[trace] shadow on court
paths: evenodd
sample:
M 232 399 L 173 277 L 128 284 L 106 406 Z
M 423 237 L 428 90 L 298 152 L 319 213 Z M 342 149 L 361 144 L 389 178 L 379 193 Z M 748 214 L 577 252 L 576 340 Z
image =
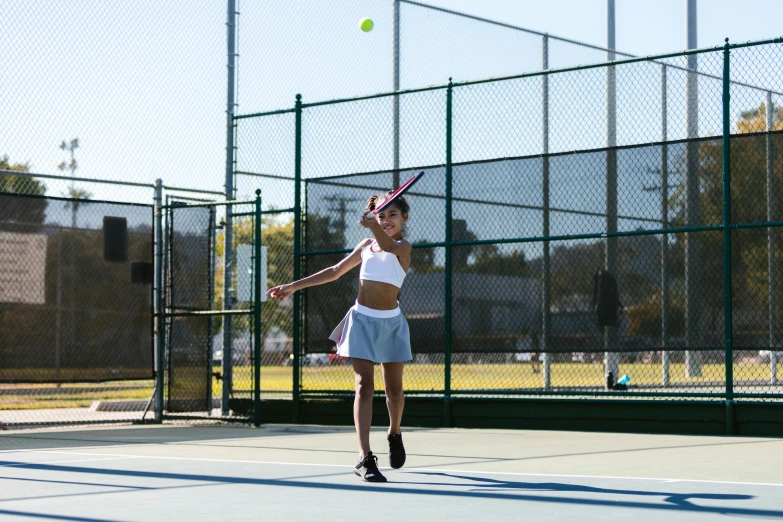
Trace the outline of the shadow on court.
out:
M 744 494 L 726 494 L 692 491 L 679 493 L 629 488 L 604 488 L 556 481 L 552 482 L 501 480 L 467 474 L 415 471 L 403 472 L 408 476 L 429 477 L 433 481 L 397 481 L 379 485 L 358 482 L 354 484 L 328 482 L 323 479 L 346 477 L 354 478 L 349 471 L 313 474 L 283 478 L 254 478 L 213 474 L 197 474 L 100 468 L 68 465 L 11 461 L 0 461 L 0 479 L 10 481 L 23 481 L 42 484 L 64 484 L 107 488 L 107 491 L 43 495 L 0 499 L 0 515 L 36 516 L 32 514 L 1 509 L 4 502 L 41 500 L 55 498 L 68 499 L 143 490 L 168 491 L 218 485 L 239 485 L 339 492 L 371 492 L 395 495 L 412 495 L 436 498 L 502 499 L 508 501 L 521 501 L 576 506 L 646 509 L 667 512 L 763 517 L 783 517 L 783 510 L 757 509 L 721 506 L 701 506 L 693 504 L 692 500 L 725 501 L 747 501 L 757 497 Z M 126 478 L 181 481 L 187 483 L 177 485 L 141 486 L 107 482 L 112 477 L 117 479 Z M 50 473 L 64 473 L 86 475 L 96 477 L 93 481 L 53 480 L 44 478 Z M 17 478 L 2 472 L 8 468 L 20 468 L 44 473 L 41 478 Z M 629 497 L 659 497 L 661 502 L 633 500 Z M 69 519 L 40 514 L 39 518 Z M 556 495 L 536 494 L 531 492 L 552 493 Z M 79 517 L 78 520 L 98 520 Z

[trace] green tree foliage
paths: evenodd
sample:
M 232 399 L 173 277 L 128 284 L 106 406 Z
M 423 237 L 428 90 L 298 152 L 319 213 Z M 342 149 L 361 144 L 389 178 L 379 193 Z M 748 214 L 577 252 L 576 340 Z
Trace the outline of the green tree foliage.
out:
M 732 223 L 759 223 L 767 221 L 767 143 L 772 144 L 772 187 L 783 187 L 783 133 L 783 108 L 773 107 L 772 133 L 767 135 L 766 106 L 762 105 L 744 112 L 736 123 L 730 144 L 731 200 Z M 744 310 L 762 324 L 766 315 L 763 309 L 768 299 L 767 268 L 767 228 L 741 230 L 732 232 L 732 283 L 733 303 L 736 310 Z M 709 314 L 708 329 L 717 329 L 723 306 L 723 234 L 719 231 L 690 234 L 700 245 L 699 287 L 702 308 Z M 722 139 L 702 141 L 698 147 L 698 174 L 700 193 L 700 225 L 717 225 L 723 223 L 723 188 Z M 685 163 L 681 160 L 678 165 L 680 182 L 669 201 L 674 215 L 672 226 L 685 226 Z M 673 277 L 683 277 L 686 234 L 676 234 L 670 260 Z M 772 194 L 772 207 L 778 209 L 778 216 L 772 216 L 773 221 L 783 220 L 783 190 L 774 190 Z M 776 252 L 778 264 L 777 273 L 783 275 L 783 258 Z M 779 292 L 783 293 L 783 285 L 776 281 Z
M 262 216 L 262 245 L 267 246 L 267 287 L 291 281 L 293 274 L 293 219 L 282 222 L 272 215 Z M 290 337 L 293 332 L 291 303 L 269 300 L 262 304 L 262 337 L 265 337 L 274 326 Z M 240 217 L 233 220 L 233 245 L 253 245 L 253 217 Z M 223 309 L 224 268 L 222 262 L 218 262 L 216 268 L 215 295 L 215 309 Z M 224 256 L 225 233 L 222 229 L 216 236 L 216 253 L 219 258 Z M 248 329 L 251 322 L 247 319 L 235 320 L 235 330 Z M 221 329 L 221 320 L 216 320 L 215 332 Z M 251 307 L 251 303 L 241 303 L 236 308 Z M 236 279 L 236 272 L 232 275 Z
M 44 195 L 46 191 L 45 185 L 39 180 L 25 176 L 21 176 L 0 172 L 0 192 L 20 194 L 40 195 Z M 9 157 L 6 155 L 0 157 L 0 171 L 29 172 L 29 165 L 10 162 Z
M 262 216 L 262 243 L 267 249 L 267 288 L 293 281 L 293 239 L 294 225 L 292 217 L 282 221 L 278 215 L 270 214 Z M 338 322 L 355 298 L 355 283 L 348 275 L 340 280 L 320 288 L 308 289 L 308 317 L 316 318 L 326 325 Z M 344 245 L 344 230 L 328 216 L 311 214 L 306 217 L 308 249 L 335 249 L 337 245 Z M 293 335 L 292 298 L 280 302 L 269 298 L 262 306 L 262 336 L 265 337 L 274 327 L 289 336 Z M 253 217 L 242 217 L 233 220 L 233 245 L 253 245 Z M 344 255 L 307 256 L 304 277 L 339 261 Z M 223 265 L 219 262 L 216 270 L 215 293 L 215 308 L 222 309 L 223 295 Z M 216 253 L 219 258 L 224 255 L 225 234 L 221 229 L 216 238 Z M 238 320 L 234 329 L 242 329 Z M 250 303 L 237 305 L 250 307 Z M 246 320 L 242 325 L 250 325 Z M 216 330 L 221 327 L 217 323 Z
M 556 308 L 564 310 L 573 309 L 580 310 L 585 308 L 592 298 L 593 288 L 593 276 L 597 268 L 604 267 L 604 242 L 596 242 L 573 245 L 557 245 L 552 249 L 551 258 L 551 285 L 552 305 Z
M 525 256 L 523 252 L 515 249 L 508 254 L 503 254 L 496 244 L 479 244 L 452 247 L 452 268 L 454 272 L 481 273 L 491 275 L 505 275 L 525 277 L 527 273 Z M 442 272 L 445 267 L 437 262 L 437 247 L 427 247 L 423 248 L 414 248 L 412 252 L 412 267 L 416 273 L 427 273 Z M 474 241 L 479 238 L 475 233 L 467 228 L 464 220 L 454 220 L 452 231 L 452 241 Z M 413 244 L 425 242 L 421 240 L 412 242 Z
M 526 262 L 524 251 L 515 250 L 508 254 L 504 254 L 496 250 L 476 255 L 469 264 L 455 270 L 467 273 L 476 273 L 490 275 L 498 275 L 522 277 L 527 277 Z
M 42 199 L 4 197 L 0 217 L 0 226 L 4 230 L 10 230 L 36 232 L 44 221 L 47 202 Z M 34 178 L 0 172 L 0 194 L 44 195 L 46 191 L 45 185 L 40 181 Z M 29 164 L 12 163 L 6 154 L 0 158 L 0 171 L 29 172 Z

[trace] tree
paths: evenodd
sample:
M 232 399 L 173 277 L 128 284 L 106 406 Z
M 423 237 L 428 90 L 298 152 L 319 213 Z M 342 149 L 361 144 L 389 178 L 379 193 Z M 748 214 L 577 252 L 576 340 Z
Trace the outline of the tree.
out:
M 628 334 L 636 336 L 645 336 L 660 340 L 662 333 L 662 308 L 660 292 L 645 302 L 627 308 L 628 320 Z M 670 301 L 668 319 L 668 336 L 673 337 L 681 337 L 685 334 L 684 303 L 682 299 L 678 298 Z
M 4 230 L 17 230 L 21 232 L 36 232 L 45 219 L 45 211 L 48 203 L 43 199 L 21 198 L 6 197 L 0 208 L 0 221 Z M 9 174 L 1 171 L 24 172 L 29 172 L 29 165 L 10 162 L 8 156 L 4 155 L 0 159 L 0 193 L 34 195 L 44 195 L 46 191 L 45 185 L 40 181 L 32 177 Z
M 293 262 L 293 219 L 281 223 L 274 217 L 262 215 L 262 245 L 267 246 L 267 283 L 268 287 L 292 280 Z M 274 326 L 289 336 L 292 336 L 292 315 L 290 304 L 269 300 L 262 305 L 262 337 L 266 336 Z M 253 245 L 253 217 L 241 217 L 233 220 L 233 245 Z M 216 272 L 214 304 L 216 309 L 221 309 L 223 301 L 223 285 L 224 271 L 223 263 L 217 263 Z M 222 229 L 216 236 L 216 254 L 219 258 L 224 256 L 225 233 Z M 217 319 L 215 331 L 221 330 L 221 320 Z M 241 304 L 237 308 L 249 308 L 251 303 Z
M 293 278 L 293 241 L 294 223 L 292 218 L 281 220 L 278 216 L 267 214 L 262 217 L 262 245 L 267 248 L 267 287 L 291 282 Z M 355 298 L 355 289 L 347 277 L 326 287 L 307 289 L 308 324 L 317 321 L 324 325 L 336 325 Z M 308 250 L 331 250 L 344 243 L 344 226 L 329 217 L 311 213 L 306 219 L 307 227 Z M 292 298 L 283 301 L 269 300 L 262 305 L 262 337 L 266 337 L 274 327 L 289 337 L 293 335 L 293 321 Z M 241 217 L 233 221 L 233 245 L 253 245 L 253 217 Z M 305 276 L 315 272 L 339 261 L 343 253 L 305 257 Z M 223 264 L 219 263 L 216 271 L 215 292 L 215 307 L 220 309 L 223 298 Z M 220 231 L 216 239 L 216 255 L 224 256 L 224 232 Z
M 495 250 L 483 255 L 476 255 L 469 264 L 463 267 L 455 269 L 459 272 L 472 273 L 478 273 L 488 275 L 502 275 L 509 276 L 526 277 L 527 273 L 526 261 L 524 252 L 514 249 L 510 254 L 504 254 Z M 483 246 L 496 246 L 494 245 L 480 245 Z
M 558 245 L 553 248 L 551 256 L 551 303 L 554 308 L 564 310 L 588 310 L 593 291 L 593 276 L 597 268 L 604 267 L 604 242 L 593 242 L 570 246 L 564 245 Z
M 44 195 L 46 191 L 46 187 L 41 181 L 31 177 L 14 175 L 0 172 L 0 192 L 9 193 L 37 195 Z M 8 155 L 5 155 L 0 158 L 0 171 L 6 171 L 21 172 L 25 173 L 29 172 L 29 164 L 10 163 Z
M 765 134 L 767 126 L 765 104 L 757 107 L 741 113 L 741 118 L 735 123 L 736 133 L 730 138 L 731 206 L 733 223 L 762 223 L 767 221 L 767 139 L 773 146 L 772 187 L 783 187 L 783 136 L 779 134 Z M 768 301 L 767 268 L 767 231 L 764 227 L 732 232 L 732 290 L 735 309 L 756 310 Z M 718 324 L 723 310 L 723 239 L 721 232 L 692 233 L 700 244 L 701 258 L 699 286 L 703 308 L 710 311 L 708 331 L 721 331 Z M 701 224 L 710 225 L 723 223 L 723 188 L 722 139 L 717 139 L 700 142 L 698 171 Z M 681 179 L 670 201 L 670 205 L 674 212 L 673 226 L 684 226 L 685 200 L 684 162 L 680 160 L 678 168 Z M 673 272 L 680 274 L 684 265 L 684 234 L 678 234 L 671 251 L 672 259 L 677 260 Z M 775 131 L 783 130 L 783 108 L 773 106 L 771 128 Z M 773 189 L 771 207 L 783 213 L 783 190 Z M 758 322 L 764 321 L 765 314 L 759 311 L 754 314 Z M 778 273 L 783 273 L 783 260 L 778 259 Z M 783 219 L 781 214 L 773 217 L 773 221 Z
M 73 202 L 67 204 L 67 207 L 72 207 L 72 228 L 76 228 L 76 224 L 79 205 L 79 200 L 89 199 L 92 195 L 87 189 L 77 188 L 73 182 L 72 182 L 66 194 Z M 78 138 L 74 138 L 70 142 L 62 141 L 60 146 L 61 150 L 69 152 L 70 156 L 70 162 L 63 161 L 57 166 L 60 171 L 70 170 L 72 178 L 75 174 L 78 164 L 75 159 L 75 150 L 80 147 Z

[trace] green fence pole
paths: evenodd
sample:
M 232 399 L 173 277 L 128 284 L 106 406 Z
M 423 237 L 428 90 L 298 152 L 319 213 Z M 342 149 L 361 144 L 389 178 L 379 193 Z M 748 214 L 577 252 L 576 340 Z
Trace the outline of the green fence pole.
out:
M 451 396 L 451 347 L 452 325 L 452 278 L 451 274 L 452 264 L 452 249 L 451 245 L 452 237 L 452 104 L 453 84 L 450 77 L 446 95 L 446 156 L 445 179 L 445 204 L 446 224 L 445 231 L 444 302 L 444 417 L 444 426 L 451 426 L 451 412 L 450 408 Z
M 254 277 L 254 301 L 253 305 L 254 351 L 254 418 L 253 423 L 257 428 L 261 423 L 261 388 L 260 384 L 261 372 L 262 341 L 261 330 L 261 291 L 262 259 L 261 230 L 261 190 L 257 188 L 256 193 L 254 223 L 254 265 L 253 269 Z
M 295 170 L 294 177 L 294 220 L 293 243 L 293 281 L 300 279 L 301 225 L 301 148 L 302 124 L 301 120 L 302 110 L 301 94 L 297 94 L 295 105 L 295 153 L 294 166 Z M 297 291 L 293 296 L 293 341 L 292 345 L 293 355 L 293 423 L 299 422 L 300 412 L 300 377 L 301 327 L 300 323 L 301 317 L 301 295 Z
M 163 265 L 165 251 L 163 247 L 162 214 L 162 179 L 157 179 L 155 183 L 154 204 L 154 229 L 155 233 L 154 260 L 154 330 L 155 334 L 154 341 L 154 369 L 155 387 L 154 385 L 155 423 L 163 423 L 164 395 L 164 349 L 165 345 L 163 307 Z
M 733 387 L 733 359 L 732 298 L 731 235 L 731 183 L 730 147 L 730 47 L 727 39 L 724 47 L 723 74 L 723 135 L 722 139 L 723 187 L 723 228 L 724 250 L 724 331 L 725 354 L 726 394 L 726 434 L 731 436 L 734 432 L 733 405 L 734 394 Z

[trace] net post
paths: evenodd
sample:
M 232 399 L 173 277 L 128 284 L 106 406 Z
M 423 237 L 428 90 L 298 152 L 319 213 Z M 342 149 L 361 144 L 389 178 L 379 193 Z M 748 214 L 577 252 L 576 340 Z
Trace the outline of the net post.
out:
M 154 193 L 154 229 L 155 233 L 154 248 L 154 288 L 153 292 L 154 328 L 154 372 L 155 384 L 154 388 L 155 422 L 162 423 L 163 417 L 163 395 L 164 391 L 163 356 L 164 343 L 163 338 L 164 322 L 162 306 L 163 258 L 162 239 L 162 179 L 156 179 Z
M 260 375 L 262 351 L 261 320 L 261 289 L 262 261 L 261 256 L 262 252 L 261 237 L 261 190 L 257 188 L 256 192 L 254 219 L 254 265 L 253 269 L 254 297 L 253 311 L 254 351 L 254 406 L 253 423 L 256 428 L 261 425 L 261 416 Z

